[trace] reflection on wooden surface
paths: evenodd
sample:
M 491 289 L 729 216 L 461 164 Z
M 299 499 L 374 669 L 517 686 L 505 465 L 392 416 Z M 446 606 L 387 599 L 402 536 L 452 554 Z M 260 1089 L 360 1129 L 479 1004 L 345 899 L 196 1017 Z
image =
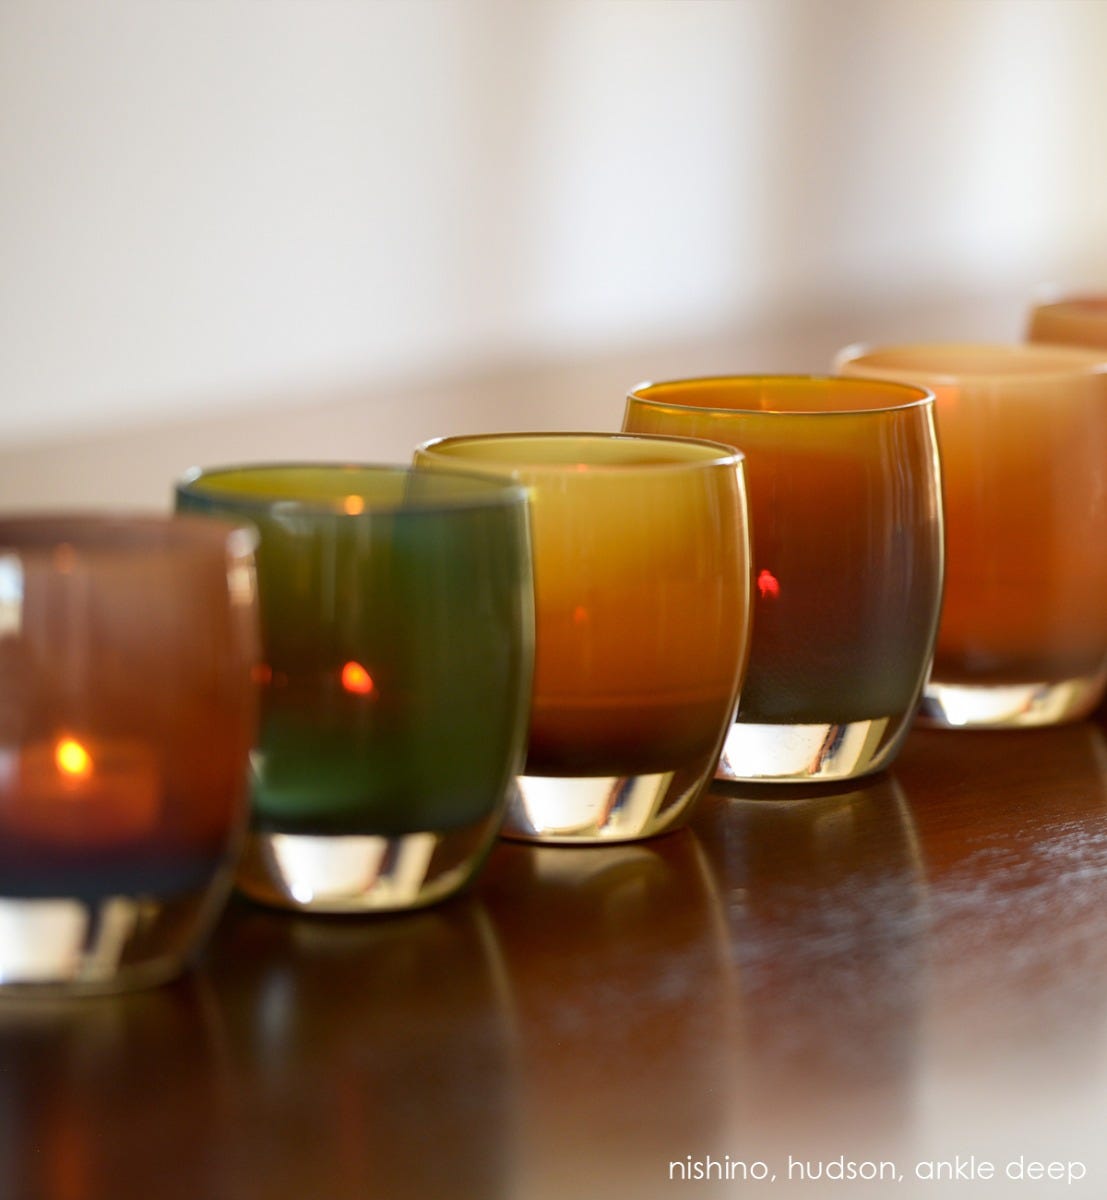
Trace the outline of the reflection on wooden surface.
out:
M 564 1196 L 583 1186 L 643 1187 L 656 1181 L 658 1160 L 688 1153 L 689 1145 L 721 1134 L 733 1066 L 728 1057 L 736 994 L 719 897 L 699 839 L 686 830 L 644 842 L 589 848 L 505 846 L 498 851 L 482 887 L 504 950 L 518 1014 L 523 1078 L 521 1168 L 536 1195 Z
M 1066 1090 L 1090 1074 L 1099 1086 L 1107 999 L 1107 742 L 1097 725 L 1082 723 L 1023 734 L 918 732 L 895 771 L 911 803 L 931 883 L 932 1026 L 942 1053 L 961 1071 L 971 1062 L 984 1070 L 982 1085 L 1003 1094 L 1012 1078 L 1032 1069 L 1039 1090 L 1049 1082 Z
M 697 817 L 727 903 L 729 933 L 742 984 L 744 1086 L 736 1096 L 734 1137 L 752 1154 L 767 1153 L 771 1145 L 808 1149 L 849 1136 L 859 1149 L 899 1134 L 911 1117 L 919 1024 L 922 1010 L 921 973 L 926 911 L 923 872 L 911 818 L 894 778 L 885 774 L 860 783 L 819 787 L 718 784 Z
M 481 905 L 468 897 L 453 904 L 392 919 L 319 919 L 244 908 L 233 914 L 216 946 L 209 971 L 219 997 L 228 1130 L 226 1172 L 234 1196 L 251 1194 L 259 1161 L 283 1161 L 279 1194 L 349 1198 L 367 1196 L 491 1200 L 512 1195 L 509 1176 L 515 1106 L 514 1034 L 510 998 L 494 933 Z
M 14 1200 L 76 1200 L 149 1196 L 151 1183 L 186 1155 L 189 1193 L 177 1177 L 157 1189 L 162 1196 L 218 1195 L 221 1177 L 219 1154 L 225 1131 L 219 1112 L 222 1081 L 218 1051 L 218 1024 L 205 981 L 195 974 L 172 986 L 122 997 L 30 1002 L 17 1000 L 0 1003 L 0 1196 Z
M 763 1160 L 781 1175 L 775 1184 L 695 1183 L 697 1196 L 851 1196 L 850 1184 L 787 1180 L 787 1159 L 892 1158 L 905 1174 L 895 1197 L 972 1194 L 1046 1200 L 1066 1187 L 1048 1180 L 936 1185 L 914 1179 L 915 1161 L 963 1156 L 1084 1162 L 1086 1196 L 1107 1188 L 1100 1122 L 1107 1093 L 1107 749 L 1099 725 L 1017 733 L 913 732 L 894 771 L 849 789 L 745 789 L 717 784 L 683 832 L 641 843 L 579 849 L 499 844 L 472 895 L 405 918 L 300 918 L 236 902 L 198 970 L 173 987 L 129 997 L 52 1005 L 0 1004 L 0 1196 L 5 1200 L 261 1200 L 563 1200 L 657 1200 L 674 1195 L 667 1164 L 695 1158 Z

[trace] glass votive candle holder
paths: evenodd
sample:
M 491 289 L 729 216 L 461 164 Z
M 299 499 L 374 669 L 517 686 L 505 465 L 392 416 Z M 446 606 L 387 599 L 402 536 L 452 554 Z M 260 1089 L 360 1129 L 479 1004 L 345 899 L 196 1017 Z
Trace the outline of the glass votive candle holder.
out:
M 467 468 L 496 473 L 525 485 L 530 493 L 535 566 L 536 646 L 534 693 L 527 755 L 504 825 L 505 836 L 528 840 L 570 843 L 627 841 L 675 829 L 709 781 L 733 713 L 747 657 L 750 577 L 742 456 L 728 447 L 689 440 L 594 434 L 527 433 L 445 438 L 425 443 L 415 452 L 415 464 L 429 473 Z
M 255 731 L 257 623 L 252 530 L 197 519 L 83 516 L 0 518 L 0 993 L 99 993 L 157 984 L 178 974 L 202 945 L 226 898 L 245 826 L 247 758 Z
M 892 761 L 910 726 L 930 664 L 941 601 L 943 548 L 941 497 L 931 395 L 921 388 L 830 378 L 753 376 L 709 378 L 639 385 L 628 396 L 623 427 L 634 432 L 709 437 L 740 448 L 746 457 L 753 545 L 754 605 L 750 663 L 734 725 L 728 734 L 718 768 L 719 778 L 782 783 L 849 779 L 882 769 Z
M 849 347 L 838 356 L 843 374 L 909 381 L 934 391 L 946 510 L 947 560 L 945 598 L 932 675 L 920 711 L 925 722 L 945 727 L 996 727 L 1046 725 L 1082 717 L 1095 707 L 1107 684 L 1107 556 L 1099 549 L 1107 538 L 1107 353 L 1048 345 L 930 343 L 875 348 Z
M 1031 311 L 1027 331 L 1027 341 L 1034 343 L 1049 343 L 1107 350 L 1107 292 L 1062 296 L 1034 305 Z
M 263 650 L 260 738 L 252 760 L 252 820 L 238 877 L 239 887 L 253 899 L 297 910 L 338 913 L 401 910 L 430 904 L 462 889 L 478 870 L 500 827 L 510 782 L 523 760 L 533 663 L 533 597 L 526 493 L 496 478 L 429 476 L 399 467 L 293 464 L 232 467 L 192 472 L 177 488 L 177 507 L 250 520 L 259 531 L 257 562 Z

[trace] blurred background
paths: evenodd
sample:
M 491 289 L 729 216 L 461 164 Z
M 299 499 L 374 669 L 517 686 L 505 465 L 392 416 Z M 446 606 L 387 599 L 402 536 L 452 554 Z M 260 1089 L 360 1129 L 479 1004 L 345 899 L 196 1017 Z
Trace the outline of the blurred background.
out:
M 0 0 L 0 503 L 5 507 L 168 506 L 170 481 L 192 464 L 290 456 L 402 462 L 420 439 L 469 429 L 618 428 L 626 388 L 641 379 L 726 371 L 823 371 L 844 342 L 924 337 L 1018 339 L 1038 288 L 1107 282 L 1107 3 L 1087 0 L 348 0 Z

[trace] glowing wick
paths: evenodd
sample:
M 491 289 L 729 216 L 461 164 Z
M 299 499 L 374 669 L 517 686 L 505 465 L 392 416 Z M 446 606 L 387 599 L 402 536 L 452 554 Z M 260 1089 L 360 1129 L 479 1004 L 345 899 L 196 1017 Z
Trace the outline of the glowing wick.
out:
M 354 661 L 349 661 L 343 667 L 341 673 L 342 686 L 349 692 L 358 695 L 368 695 L 374 691 L 374 683 L 368 671 L 361 665 Z
M 91 757 L 82 745 L 73 738 L 63 738 L 56 744 L 54 757 L 57 768 L 65 776 L 76 778 L 86 778 L 92 773 L 93 765 Z
M 771 597 L 775 598 L 779 596 L 780 592 L 780 584 L 774 575 L 768 569 L 762 569 L 757 576 L 757 587 L 762 598 Z

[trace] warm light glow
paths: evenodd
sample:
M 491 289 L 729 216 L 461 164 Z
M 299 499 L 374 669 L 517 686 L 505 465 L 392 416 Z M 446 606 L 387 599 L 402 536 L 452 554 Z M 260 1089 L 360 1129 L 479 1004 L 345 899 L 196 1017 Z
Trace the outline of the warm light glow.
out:
M 341 678 L 342 685 L 347 691 L 357 695 L 368 695 L 374 691 L 374 683 L 368 671 L 360 664 L 354 661 L 349 661 L 342 667 Z
M 54 567 L 60 574 L 71 574 L 74 568 L 76 556 L 73 546 L 68 543 L 60 543 L 54 551 Z
M 84 747 L 77 740 L 70 738 L 61 738 L 55 748 L 55 763 L 58 769 L 63 775 L 76 778 L 86 778 L 91 774 L 93 766 L 92 759 Z
M 780 584 L 774 575 L 768 569 L 762 569 L 757 576 L 757 586 L 761 597 L 764 598 L 770 597 L 775 598 L 779 596 L 780 592 Z
M 349 495 L 345 498 L 343 507 L 345 512 L 350 515 L 356 515 L 364 512 L 365 503 L 363 498 L 355 495 Z
M 253 682 L 259 685 L 264 685 L 268 684 L 272 681 L 273 675 L 271 667 L 265 663 L 261 663 L 256 665 L 252 668 L 251 675 Z
M 579 605 L 574 608 L 573 615 L 573 621 L 577 624 L 582 624 L 587 622 L 588 618 L 588 610 L 583 606 Z

